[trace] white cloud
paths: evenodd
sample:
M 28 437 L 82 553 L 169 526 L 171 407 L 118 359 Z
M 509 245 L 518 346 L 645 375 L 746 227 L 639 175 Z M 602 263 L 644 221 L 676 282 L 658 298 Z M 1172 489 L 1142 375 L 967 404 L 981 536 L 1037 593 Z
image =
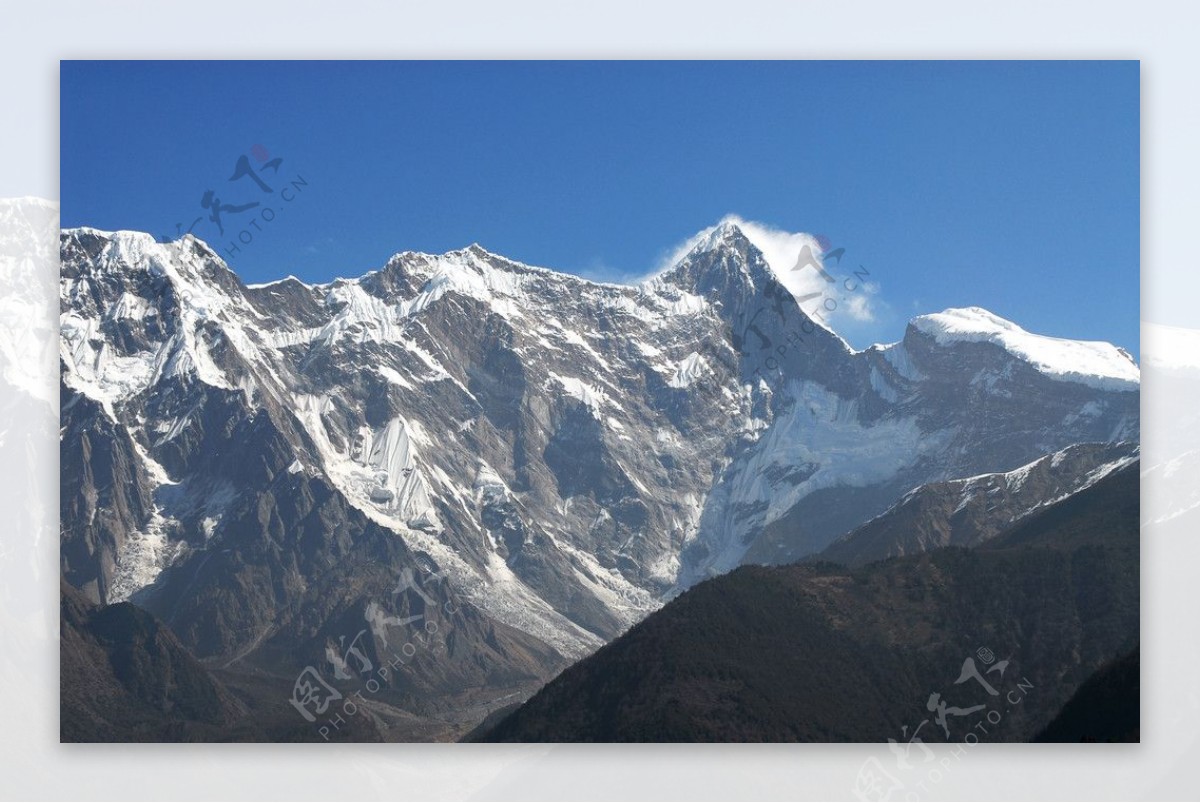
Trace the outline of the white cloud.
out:
M 870 299 L 868 295 L 862 294 L 850 296 L 844 306 L 845 314 L 854 320 L 861 322 L 874 322 L 876 319 L 876 314 Z

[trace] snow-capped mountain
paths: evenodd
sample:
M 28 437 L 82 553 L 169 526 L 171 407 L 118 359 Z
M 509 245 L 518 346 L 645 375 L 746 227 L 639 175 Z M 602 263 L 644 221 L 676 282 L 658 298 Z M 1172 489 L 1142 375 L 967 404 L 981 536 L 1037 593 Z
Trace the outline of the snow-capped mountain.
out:
M 162 245 L 146 234 L 72 229 L 61 239 L 62 491 L 63 567 L 66 578 L 98 602 L 134 598 L 164 618 L 199 657 L 232 662 L 321 653 L 340 627 L 390 590 L 376 569 L 445 579 L 445 592 L 471 603 L 478 640 L 464 639 L 512 675 L 596 648 L 694 582 L 747 561 L 776 562 L 815 553 L 924 483 L 1012 470 L 1076 443 L 1137 440 L 1139 372 L 1131 358 L 1112 345 L 1042 338 L 976 307 L 917 317 L 900 342 L 855 352 L 809 306 L 839 269 L 821 264 L 817 241 L 805 234 L 767 243 L 753 228 L 728 220 L 699 234 L 666 270 L 638 287 L 602 284 L 509 260 L 476 246 L 440 255 L 402 252 L 366 276 L 310 286 L 294 278 L 246 287 L 205 244 L 190 237 Z M 411 595 L 390 603 L 406 610 L 419 604 Z

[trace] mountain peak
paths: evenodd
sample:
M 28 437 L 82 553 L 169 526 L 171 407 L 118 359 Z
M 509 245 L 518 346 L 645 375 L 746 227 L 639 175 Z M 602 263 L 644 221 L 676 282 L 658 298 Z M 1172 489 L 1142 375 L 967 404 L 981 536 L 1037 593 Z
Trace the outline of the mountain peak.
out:
M 1140 371 L 1128 352 L 1108 342 L 1064 339 L 1031 333 L 1014 323 L 980 307 L 950 308 L 938 313 L 917 316 L 909 321 L 909 329 L 933 338 L 940 346 L 966 342 L 983 342 L 995 344 L 1050 377 L 1110 390 L 1136 390 L 1140 383 Z
M 910 322 L 923 331 L 948 336 L 953 334 L 1005 332 L 1025 332 L 1018 325 L 980 306 L 969 306 L 960 308 L 948 308 L 939 313 L 929 313 L 914 317 Z
M 703 253 L 719 250 L 724 247 L 749 244 L 761 259 L 770 274 L 798 300 L 824 291 L 829 280 L 824 270 L 823 255 L 824 250 L 818 237 L 804 232 L 791 232 L 765 224 L 744 219 L 736 215 L 727 215 L 715 225 L 701 231 L 676 252 L 674 265 Z
M 747 285 L 750 291 L 777 299 L 781 297 L 780 288 L 791 296 L 805 321 L 836 335 L 822 314 L 813 314 L 834 287 L 835 278 L 825 270 L 823 248 L 820 238 L 807 233 L 786 231 L 728 214 L 715 225 L 701 231 L 677 250 L 670 263 L 672 267 L 659 276 L 702 296 L 730 285 Z
M 731 216 L 727 216 L 713 226 L 703 229 L 688 241 L 685 256 L 716 250 L 723 246 L 735 241 L 740 237 L 749 240 L 739 226 L 740 219 Z
M 798 270 L 804 270 L 812 259 L 819 264 L 824 249 L 816 236 L 802 232 L 791 232 L 758 222 L 746 220 L 736 215 L 727 215 L 716 224 L 701 231 L 689 240 L 677 253 L 676 262 L 689 255 L 717 249 L 724 244 L 735 243 L 742 239 L 749 242 L 762 256 L 773 274 L 782 281 Z

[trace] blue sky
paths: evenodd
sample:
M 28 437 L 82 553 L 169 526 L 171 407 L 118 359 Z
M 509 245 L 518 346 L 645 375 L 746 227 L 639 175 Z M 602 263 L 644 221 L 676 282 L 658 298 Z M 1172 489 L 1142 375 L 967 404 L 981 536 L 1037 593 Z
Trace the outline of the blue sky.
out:
M 401 249 L 441 252 L 476 242 L 514 259 L 613 282 L 645 276 L 685 239 L 731 213 L 785 230 L 820 234 L 847 251 L 843 262 L 866 268 L 875 284 L 871 320 L 845 320 L 841 331 L 855 346 L 898 339 L 909 316 L 953 306 L 981 305 L 1038 333 L 1115 342 L 1137 354 L 1139 307 L 1139 66 L 1131 62 L 63 62 L 61 68 L 61 196 L 63 225 L 170 233 L 190 228 L 220 251 L 237 244 L 227 261 L 249 283 L 293 275 L 312 282 L 365 273 Z M 228 208 L 258 201 L 250 210 L 222 212 L 223 236 L 200 203 L 208 189 Z

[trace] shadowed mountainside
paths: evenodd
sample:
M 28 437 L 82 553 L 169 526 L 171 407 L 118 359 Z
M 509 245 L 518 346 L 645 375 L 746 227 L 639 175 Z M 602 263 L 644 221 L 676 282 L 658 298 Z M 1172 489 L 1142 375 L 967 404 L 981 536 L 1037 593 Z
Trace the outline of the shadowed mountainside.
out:
M 854 570 L 830 564 L 743 568 L 695 587 L 609 645 L 567 670 L 483 737 L 491 741 L 882 741 L 928 719 L 920 734 L 925 741 L 954 740 L 993 709 L 1001 714 L 999 723 L 990 726 L 988 741 L 1027 741 L 1042 730 L 1092 672 L 1137 645 L 1139 629 L 1139 475 L 1136 461 L 1080 492 L 1028 518 L 976 549 L 950 548 L 879 562 Z M 954 682 L 983 647 L 995 655 L 986 678 L 998 694 L 992 697 L 975 681 Z M 964 719 L 948 718 L 949 734 L 944 733 L 925 704 L 933 693 L 952 707 L 989 706 Z
M 1035 742 L 1140 742 L 1140 650 L 1135 650 L 1102 667 L 1081 686 L 1046 729 L 1035 738 Z

